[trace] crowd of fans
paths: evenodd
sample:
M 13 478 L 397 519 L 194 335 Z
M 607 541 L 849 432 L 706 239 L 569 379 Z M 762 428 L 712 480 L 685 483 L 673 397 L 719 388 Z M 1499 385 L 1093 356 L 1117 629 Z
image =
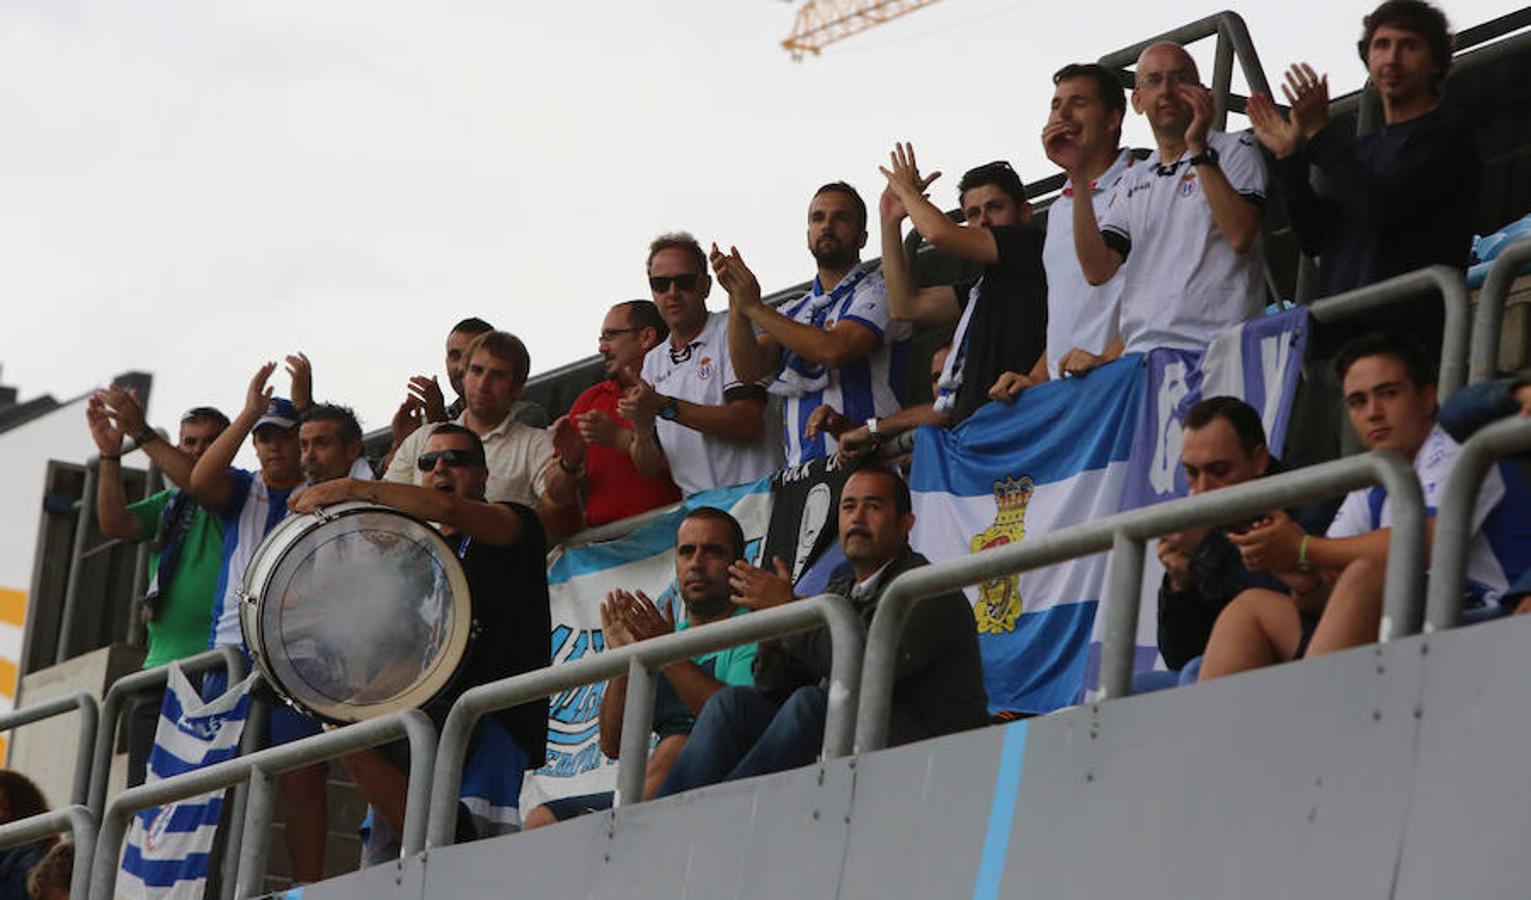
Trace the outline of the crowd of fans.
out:
M 1441 102 L 1451 43 L 1443 14 L 1421 0 L 1388 0 L 1366 18 L 1358 53 L 1382 101 L 1384 127 L 1355 139 L 1329 125 L 1327 80 L 1302 63 L 1285 75 L 1286 113 L 1258 93 L 1248 101 L 1251 132 L 1213 131 L 1214 101 L 1185 49 L 1163 42 L 1143 50 L 1129 95 L 1113 72 L 1089 63 L 1060 68 L 1040 142 L 1068 183 L 1039 229 L 1020 176 L 1004 161 L 971 168 L 958 182 L 959 224 L 928 198 L 934 181 L 908 143 L 892 148 L 878 205 L 882 266 L 863 265 L 870 210 L 848 182 L 830 181 L 808 198 L 807 241 L 816 275 L 803 297 L 770 307 L 743 255 L 675 231 L 652 241 L 645 265 L 651 299 L 618 303 L 603 316 L 597 345 L 606 375 L 551 424 L 522 397 L 531 357 L 520 339 L 471 317 L 446 335 L 447 400 L 434 376 L 410 377 L 378 481 L 363 455 L 361 427 L 348 407 L 315 401 L 311 365 L 301 353 L 286 358 L 289 397 L 274 397 L 275 362 L 259 367 L 233 420 L 206 406 L 186 413 L 175 446 L 148 427 L 136 397 L 117 387 L 96 394 L 86 412 L 102 459 L 96 504 L 103 534 L 155 544 L 155 578 L 144 605 L 151 666 L 219 645 L 242 647 L 237 598 L 244 571 L 261 540 L 283 517 L 352 498 L 397 508 L 437 524 L 463 558 L 480 635 L 455 689 L 427 710 L 438 717 L 463 688 L 549 665 L 545 550 L 575 532 L 831 455 L 860 466 L 843 488 L 838 537 L 848 563 L 835 585 L 868 621 L 886 584 L 925 559 L 910 545 L 911 497 L 896 468 L 872 461 L 879 443 L 920 425 L 954 426 L 986 402 L 1024 403 L 1026 390 L 1050 379 L 1077 378 L 1122 355 L 1165 347 L 1194 350 L 1266 309 L 1263 217 L 1277 196 L 1305 250 L 1320 257 L 1320 294 L 1329 295 L 1433 263 L 1465 268 L 1480 165 L 1470 122 Z M 1334 518 L 1285 509 L 1235 527 L 1166 536 L 1156 548 L 1166 573 L 1160 599 L 1160 650 L 1171 671 L 1141 677 L 1143 690 L 1369 643 L 1377 633 L 1390 510 L 1379 489 L 1350 495 Z M 646 797 L 811 762 L 823 737 L 827 639 L 811 634 L 704 656 L 662 670 Z M 1460 439 L 1493 416 L 1531 412 L 1531 385 L 1513 380 L 1463 392 L 1438 414 L 1433 375 L 1440 350 L 1440 313 L 1428 306 L 1391 320 L 1328 330 L 1345 409 L 1361 443 L 1413 459 L 1432 511 Z M 705 507 L 688 515 L 676 534 L 676 584 L 686 615 L 678 622 L 641 593 L 614 591 L 600 609 L 607 645 L 615 647 L 792 601 L 793 584 L 780 567 L 749 565 L 737 521 Z M 956 593 L 920 604 L 900 649 L 891 736 L 899 743 L 980 725 L 987 716 L 972 610 Z M 1483 487 L 1469 573 L 1474 617 L 1528 611 L 1531 494 L 1520 469 L 1504 466 Z M 1182 461 L 1193 494 L 1281 471 L 1253 409 L 1221 396 L 1200 402 L 1187 418 Z M 326 825 L 323 767 L 284 774 L 288 847 L 297 881 L 320 878 Z M 478 739 L 502 748 L 496 763 L 516 775 L 543 762 L 546 707 L 531 704 L 487 718 Z M 371 751 L 344 760 L 387 834 L 402 827 L 405 760 Z M 919 286 L 905 249 L 904 219 L 933 247 L 982 267 L 973 282 Z M 929 402 L 900 406 L 915 326 L 956 329 L 932 364 Z M 129 436 L 178 487 L 128 505 L 119 466 Z M 526 813 L 528 828 L 611 805 L 610 796 L 567 798 Z M 600 713 L 601 747 L 615 755 L 623 731 L 620 677 L 606 692 Z M 315 720 L 277 706 L 267 739 L 278 744 L 319 730 Z M 1155 138 L 1145 159 L 1120 143 L 1129 104 Z M 155 706 L 132 720 L 135 778 L 151 744 Z M 247 438 L 254 441 L 257 471 L 231 465 Z M 714 280 L 728 296 L 726 310 L 708 311 Z M 207 677 L 204 696 L 226 690 L 223 678 Z M 485 833 L 465 815 L 462 836 Z

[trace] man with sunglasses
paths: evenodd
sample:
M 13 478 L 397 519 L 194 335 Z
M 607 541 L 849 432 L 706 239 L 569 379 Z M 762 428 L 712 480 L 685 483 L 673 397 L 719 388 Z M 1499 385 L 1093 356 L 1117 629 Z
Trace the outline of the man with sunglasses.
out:
M 318 507 L 355 499 L 390 507 L 437 524 L 459 554 L 470 592 L 474 637 L 452 687 L 424 708 L 439 728 L 452 704 L 466 689 L 550 665 L 550 616 L 546 582 L 546 541 L 538 515 L 525 504 L 484 500 L 489 477 L 484 444 L 471 429 L 448 422 L 433 429 L 413 462 L 422 479 L 418 485 L 341 478 L 309 487 L 288 501 L 294 513 L 308 513 Z M 494 784 L 492 803 L 513 809 L 524 771 L 541 767 L 545 760 L 548 702 L 547 698 L 485 715 L 474 735 L 464 784 Z M 369 864 L 398 859 L 397 836 L 402 833 L 407 782 L 407 759 L 393 748 L 355 753 L 342 760 L 374 811 L 365 857 Z M 517 829 L 520 822 L 485 818 L 459 806 L 458 840 L 471 839 Z
M 1090 285 L 1105 285 L 1125 266 L 1119 323 L 1125 352 L 1146 352 L 1159 346 L 1200 352 L 1224 329 L 1257 316 L 1265 306 L 1264 258 L 1260 231 L 1267 179 L 1264 161 L 1252 135 L 1210 131 L 1215 110 L 1211 93 L 1200 84 L 1196 64 L 1182 46 L 1162 41 L 1145 49 L 1137 61 L 1131 105 L 1149 121 L 1157 145 L 1151 156 L 1124 175 L 1099 222 L 1093 204 L 1073 203 L 1073 238 L 1080 267 Z M 1095 173 L 1082 145 L 1058 140 L 1048 146 L 1050 159 L 1064 168 L 1075 196 L 1088 196 Z
M 619 403 L 619 413 L 634 425 L 629 453 L 639 473 L 651 477 L 668 472 L 684 495 L 755 480 L 779 468 L 782 451 L 765 414 L 767 394 L 764 384 L 738 378 L 729 352 L 727 312 L 708 313 L 705 302 L 712 283 L 706 272 L 708 259 L 691 234 L 663 234 L 650 245 L 647 269 L 653 299 L 670 331 L 669 339 L 647 352 L 640 373 Z
M 551 490 L 576 489 L 582 494 L 585 526 L 591 527 L 609 523 L 678 501 L 681 493 L 667 472 L 647 477 L 638 472 L 628 451 L 634 436 L 632 423 L 621 416 L 618 406 L 621 397 L 636 384 L 636 372 L 641 368 L 645 355 L 668 338 L 670 331 L 653 301 L 634 300 L 614 305 L 604 317 L 597 350 L 605 362 L 606 379 L 580 394 L 566 416 L 554 422 L 555 449 L 561 465 L 549 469 L 547 479 Z
M 782 397 L 786 464 L 793 467 L 835 452 L 834 434 L 810 424 L 813 412 L 826 405 L 858 424 L 899 410 L 898 392 L 905 378 L 905 347 L 912 329 L 907 322 L 892 320 L 882 274 L 861 267 L 859 254 L 867 239 L 865 203 L 855 189 L 845 182 L 832 182 L 817 189 L 808 209 L 807 245 L 818 266 L 810 291 L 776 310 L 762 302 L 760 284 L 735 249 L 725 255 L 714 246 L 711 259 L 717 278 L 729 294 L 728 335 L 730 354 L 742 380 L 768 379 L 770 393 Z

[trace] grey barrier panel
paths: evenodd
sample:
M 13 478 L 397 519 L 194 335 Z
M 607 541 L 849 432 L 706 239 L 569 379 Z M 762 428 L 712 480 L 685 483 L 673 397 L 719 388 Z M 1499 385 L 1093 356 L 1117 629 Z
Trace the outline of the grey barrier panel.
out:
M 1503 313 L 1509 291 L 1519 272 L 1531 259 L 1531 238 L 1524 238 L 1504 248 L 1493 262 L 1478 296 L 1472 330 L 1471 353 L 1471 382 L 1475 383 L 1497 377 Z
M 1435 522 L 1424 630 L 1428 633 L 1454 627 L 1460 619 L 1467 563 L 1474 532 L 1473 515 L 1478 493 L 1488 472 L 1500 458 L 1531 451 L 1531 419 L 1515 417 L 1490 424 L 1476 433 L 1463 445 L 1447 476 Z
M 1439 294 L 1444 305 L 1443 349 L 1438 378 L 1439 399 L 1444 401 L 1466 382 L 1468 364 L 1470 303 L 1463 273 L 1441 264 L 1416 270 L 1314 302 L 1309 308 L 1311 317 L 1320 322 L 1338 321 L 1422 295 Z
M 251 785 L 245 781 L 235 785 L 225 821 L 225 843 L 221 863 L 220 897 L 224 900 L 234 900 L 240 863 L 239 854 L 230 850 L 242 846 Z M 240 755 L 248 755 L 260 750 L 267 727 L 269 709 L 266 702 L 253 695 L 240 742 Z M 257 842 L 258 849 L 263 852 L 266 848 L 264 842 Z M 259 866 L 264 870 L 264 859 Z
M 18 709 L 0 715 L 0 733 L 75 710 L 79 711 L 80 719 L 75 768 L 71 789 L 71 804 L 82 804 L 86 802 L 91 776 L 92 754 L 99 728 L 99 707 L 93 695 L 82 691 Z
M 1391 451 L 1375 451 L 1203 494 L 1144 507 L 904 573 L 887 586 L 867 635 L 855 745 L 858 752 L 886 747 L 897 646 L 914 602 L 978 582 L 1116 548 L 1103 604 L 1106 618 L 1101 692 L 1109 699 L 1128 695 L 1141 581 L 1143 542 L 1155 536 L 1192 527 L 1218 526 L 1297 503 L 1377 484 L 1386 485 L 1394 517 L 1386 576 L 1385 613 L 1378 639 L 1387 640 L 1418 630 L 1424 588 L 1416 566 L 1423 553 L 1425 518 L 1419 483 L 1407 462 Z
M 108 690 L 101 707 L 101 722 L 97 729 L 86 805 L 99 817 L 105 806 L 112 754 L 118 722 L 128 698 L 164 688 L 168 680 L 170 666 L 178 664 L 185 673 L 207 671 L 222 667 L 228 672 L 231 685 L 242 679 L 244 674 L 243 658 L 235 648 L 226 646 L 210 650 L 166 665 L 139 671 L 118 679 Z
M 751 614 L 647 640 L 469 689 L 454 703 L 444 723 L 434 779 L 427 845 L 437 847 L 452 843 L 455 831 L 457 799 L 467 747 L 476 722 L 485 714 L 624 674 L 630 675 L 624 715 L 624 737 L 618 771 L 618 797 L 632 804 L 641 798 L 653 704 L 652 670 L 664 665 L 725 648 L 822 626 L 828 626 L 833 654 L 823 752 L 827 759 L 850 753 L 863 645 L 861 624 L 848 600 L 836 595 L 824 594 Z M 645 740 L 628 739 L 634 732 Z
M 357 871 L 303 886 L 300 900 L 439 900 L 443 898 L 474 897 L 474 893 L 454 892 L 427 894 L 425 888 L 426 870 L 455 864 L 439 855 L 441 851 L 433 851 L 429 854 L 417 854 L 388 864 L 365 867 Z M 509 896 L 531 898 L 545 897 L 544 893 L 523 891 L 522 886 L 527 875 L 537 872 L 547 861 L 540 861 L 530 864 L 531 872 L 526 867 L 506 868 L 503 857 L 498 857 L 492 864 L 496 877 L 478 890 L 478 896 L 493 897 Z M 580 863 L 587 868 L 591 865 L 591 857 L 585 857 Z M 278 892 L 273 898 L 286 898 L 294 895 Z M 488 842 L 480 842 L 469 846 L 479 847 Z
M 86 898 L 92 853 L 96 838 L 96 819 L 83 805 L 76 804 L 60 809 L 0 825 L 0 849 L 26 844 L 69 831 L 74 844 L 74 856 L 70 882 L 70 897 Z
M 69 567 L 54 663 L 59 665 L 69 659 L 75 643 L 75 630 L 74 625 L 77 614 L 84 557 L 84 546 L 95 518 L 96 484 L 99 477 L 99 457 L 94 457 L 86 462 L 84 480 L 71 549 Z
M 1531 833 L 1531 780 L 1526 776 L 1525 757 L 1531 713 L 1531 692 L 1526 691 L 1526 648 L 1531 637 L 1531 620 L 1522 615 L 1430 636 L 1410 815 L 1394 897 L 1398 900 L 1451 897 L 1462 898 L 1524 897 L 1531 882 L 1531 855 L 1525 854 L 1526 836 Z
M 1409 800 L 1419 723 L 1416 714 L 1425 664 L 1422 636 L 1117 702 L 1080 707 L 1030 721 L 998 897 L 1237 897 L 1243 900 L 1303 897 L 1389 898 L 1408 817 L 1420 812 Z
M 401 836 L 401 856 L 415 853 L 423 849 L 430 774 L 434 764 L 436 733 L 428 716 L 418 710 L 405 710 L 333 730 L 124 791 L 111 801 L 102 818 L 92 868 L 89 897 L 105 900 L 114 896 L 121 847 L 132 813 L 235 785 L 258 774 L 273 775 L 381 745 L 402 738 L 408 739 L 410 759 L 406 804 L 406 817 Z M 252 817 L 246 823 L 242 844 L 265 841 L 271 805 L 263 799 L 249 805 L 255 815 L 268 814 L 264 822 Z M 253 852 L 242 846 L 228 850 L 250 860 Z M 240 871 L 240 879 L 259 878 L 259 874 Z

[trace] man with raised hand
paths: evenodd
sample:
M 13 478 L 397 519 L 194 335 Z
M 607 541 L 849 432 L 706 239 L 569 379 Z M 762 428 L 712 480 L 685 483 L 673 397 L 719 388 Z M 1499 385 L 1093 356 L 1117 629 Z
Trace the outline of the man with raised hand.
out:
M 287 500 L 304 481 L 304 458 L 299 423 L 300 411 L 312 407 L 312 379 L 310 363 L 301 353 L 286 357 L 286 367 L 291 378 L 293 401 L 277 397 L 267 383 L 278 364 L 268 361 L 251 377 L 242 411 L 195 463 L 186 490 L 202 505 L 221 520 L 224 538 L 222 564 L 214 597 L 210 646 L 244 647 L 239 617 L 240 591 L 245 572 L 262 540 L 287 514 Z M 327 820 L 325 775 L 328 767 L 321 764 L 286 772 L 278 778 L 287 813 L 286 837 L 295 882 L 311 882 L 321 879 Z M 272 706 L 268 720 L 269 744 L 276 745 L 319 733 L 317 722 L 281 704 Z M 233 460 L 247 436 L 252 436 L 260 468 L 257 473 L 232 466 Z M 202 695 L 211 700 L 229 689 L 227 673 L 217 669 L 203 676 Z M 315 465 L 311 476 L 339 477 L 347 474 L 352 461 L 341 458 L 330 472 Z M 327 453 L 312 462 L 332 461 Z
M 211 629 L 211 612 L 221 564 L 223 534 L 220 520 L 201 507 L 186 491 L 193 466 L 230 422 L 218 409 L 198 406 L 182 416 L 177 444 L 171 445 L 146 424 L 144 412 L 133 392 L 114 386 L 90 396 L 85 414 L 100 456 L 96 504 L 98 526 L 105 537 L 134 542 L 152 541 L 149 585 L 141 606 L 148 647 L 142 668 L 153 668 L 206 650 Z M 129 435 L 174 486 L 128 505 L 120 467 L 124 437 Z M 159 714 L 158 694 L 152 702 L 138 703 L 128 721 L 128 785 L 142 784 Z
M 1259 315 L 1265 304 L 1264 259 L 1260 232 L 1266 185 L 1265 164 L 1252 136 L 1210 131 L 1214 108 L 1210 92 L 1199 83 L 1196 64 L 1182 46 L 1162 41 L 1142 51 L 1136 66 L 1132 105 L 1151 125 L 1157 147 L 1147 160 L 1126 172 L 1099 222 L 1093 204 L 1073 203 L 1073 236 L 1080 267 L 1090 285 L 1106 285 L 1126 264 L 1121 299 L 1120 327 L 1125 352 L 1144 352 L 1161 347 L 1201 351 L 1222 331 Z M 1094 179 L 1082 148 L 1062 141 L 1050 148 L 1050 158 L 1064 168 L 1075 196 L 1087 194 Z
M 1230 538 L 1238 546 L 1246 569 L 1277 572 L 1291 588 L 1290 594 L 1256 589 L 1241 594 L 1216 621 L 1202 668 L 1202 680 L 1301 657 L 1318 656 L 1376 641 L 1382 615 L 1383 586 L 1393 511 L 1381 486 L 1350 493 L 1324 535 L 1310 535 L 1281 512 Z M 1419 345 L 1400 333 L 1377 333 L 1356 339 L 1342 349 L 1334 364 L 1343 384 L 1345 406 L 1355 429 L 1368 450 L 1389 449 L 1409 458 L 1422 487 L 1430 534 L 1447 476 L 1461 448 L 1438 423 L 1434 370 Z M 1531 569 L 1531 492 L 1524 479 L 1496 468 L 1485 478 L 1474 508 L 1464 601 L 1469 619 L 1486 618 L 1523 606 L 1514 585 Z M 1300 615 L 1318 616 L 1316 628 L 1307 628 Z
M 577 495 L 569 482 L 561 482 L 551 491 L 546 489 L 547 471 L 556 464 L 552 435 L 547 431 L 517 422 L 512 409 L 526 383 L 530 365 L 529 353 L 519 338 L 506 332 L 490 331 L 475 337 L 466 352 L 468 360 L 463 378 L 465 409 L 453 422 L 474 432 L 484 444 L 489 472 L 486 493 L 491 502 L 510 501 L 536 508 L 550 540 L 558 540 L 578 530 L 582 524 Z M 384 480 L 420 485 L 425 477 L 415 464 L 432 428 L 424 426 L 404 439 L 385 472 Z
M 850 422 L 863 423 L 899 410 L 898 391 L 905 376 L 904 350 L 911 331 L 909 324 L 892 320 L 882 275 L 862 267 L 859 254 L 867 239 L 865 202 L 850 184 L 836 181 L 818 188 L 808 208 L 807 243 L 816 263 L 816 276 L 808 293 L 776 310 L 762 303 L 760 284 L 734 248 L 725 256 L 714 244 L 711 259 L 718 281 L 729 294 L 728 335 L 730 356 L 742 381 L 769 379 L 769 391 L 782 397 L 786 464 L 793 467 L 834 453 L 834 435 L 823 428 L 810 428 L 810 417 L 826 404 Z
M 670 331 L 669 340 L 648 351 L 633 385 L 619 402 L 619 413 L 634 425 L 629 451 L 639 473 L 652 477 L 667 471 L 686 497 L 707 489 L 752 481 L 778 469 L 781 463 L 781 448 L 765 412 L 767 394 L 764 384 L 737 377 L 728 346 L 728 313 L 707 311 L 706 300 L 711 288 L 706 256 L 692 235 L 681 232 L 662 235 L 651 243 L 646 266 L 652 297 Z
M 911 144 L 898 144 L 890 154 L 889 167 L 879 167 L 888 182 L 880 201 L 883 266 L 891 310 L 896 318 L 927 326 L 957 325 L 940 392 L 932 412 L 945 424 L 961 420 L 989 400 L 1011 401 L 1023 388 L 1046 380 L 1047 287 L 1041 260 L 1043 232 L 1028 225 L 1031 211 L 1021 179 L 1008 163 L 999 160 L 967 171 L 958 184 L 959 201 L 966 224 L 953 223 L 924 193 L 941 173 L 922 176 Z M 903 244 L 902 221 L 907 217 L 924 240 L 937 249 L 985 266 L 977 281 L 918 289 Z M 877 431 L 886 434 L 909 423 L 878 423 Z
M 1073 234 L 1075 187 L 1067 184 L 1048 210 L 1043 258 L 1048 289 L 1047 366 L 1049 377 L 1079 376 L 1119 356 L 1122 351 L 1119 318 L 1124 275 L 1120 270 L 1101 286 L 1086 281 L 1077 256 Z M 1131 150 L 1119 146 L 1127 102 L 1120 82 L 1111 71 L 1097 64 L 1069 64 L 1052 76 L 1055 87 L 1048 118 L 1040 136 L 1044 151 L 1056 164 L 1073 163 L 1087 177 L 1091 203 L 1097 218 L 1106 211 L 1122 178 L 1137 162 Z
M 1256 136 L 1276 156 L 1275 173 L 1289 217 L 1306 253 L 1320 257 L 1317 296 L 1329 296 L 1436 263 L 1463 270 L 1468 266 L 1482 164 L 1470 118 L 1442 104 L 1442 89 L 1451 64 L 1452 37 L 1442 11 L 1421 0 L 1387 0 L 1365 18 L 1358 53 L 1382 102 L 1384 126 L 1371 134 L 1350 138 L 1329 125 L 1327 80 L 1305 63 L 1290 67 L 1282 90 L 1291 106 L 1291 119 L 1283 117 L 1266 94 L 1252 94 L 1247 111 Z M 1444 313 L 1440 302 L 1423 296 L 1403 307 L 1392 305 L 1344 323 L 1341 333 L 1353 335 L 1402 323 L 1416 340 L 1439 358 Z M 1317 167 L 1323 182 L 1316 190 L 1310 182 L 1309 166 Z
M 437 524 L 458 553 L 469 587 L 474 636 L 453 685 L 424 708 L 439 728 L 456 699 L 469 688 L 549 666 L 550 613 L 546 585 L 546 545 L 538 515 L 525 504 L 484 500 L 489 474 L 483 441 L 469 428 L 447 422 L 432 430 L 415 462 L 425 484 L 418 485 L 340 478 L 311 486 L 288 501 L 294 513 L 308 513 L 319 507 L 353 499 L 387 506 Z M 543 766 L 545 759 L 548 700 L 544 699 L 485 715 L 474 734 L 469 776 L 479 773 L 498 784 L 519 787 L 523 771 Z M 396 746 L 349 755 L 343 761 L 375 813 L 365 852 L 368 864 L 398 859 L 398 835 L 402 834 L 407 788 L 407 758 L 393 751 Z M 470 805 L 459 808 L 458 840 L 470 839 L 517 828 L 519 823 L 477 816 Z
M 749 611 L 734 601 L 730 586 L 730 566 L 743 561 L 746 541 L 739 523 L 728 513 L 713 507 L 700 507 L 687 514 L 676 531 L 676 590 L 687 616 L 678 623 L 668 609 L 662 612 L 644 593 L 618 590 L 608 594 L 600 609 L 605 648 L 613 649 L 659 636 L 725 620 Z M 702 706 L 718 691 L 728 686 L 752 686 L 756 645 L 752 643 L 713 652 L 661 668 L 651 729 L 657 740 L 646 766 L 643 800 L 654 797 L 686 742 Z M 615 760 L 620 754 L 628 679 L 623 675 L 609 680 L 602 695 L 600 711 L 600 742 L 604 755 Z M 553 800 L 529 813 L 526 827 L 533 828 L 611 807 L 615 796 L 609 792 Z
M 759 649 L 754 687 L 727 687 L 710 697 L 658 794 L 662 797 L 701 786 L 809 765 L 817 758 L 823 741 L 832 660 L 830 636 L 823 628 L 766 642 Z M 982 667 L 971 606 L 959 590 L 923 600 L 914 606 L 898 647 L 889 734 L 891 744 L 900 744 L 983 725 L 988 721 Z M 914 523 L 908 487 L 894 471 L 871 465 L 851 475 L 841 493 L 838 536 L 847 561 L 832 577 L 825 591 L 849 597 L 865 628 L 872 621 L 882 594 L 899 575 L 928 562 L 908 546 L 908 535 Z M 794 601 L 791 582 L 779 571 L 773 573 L 738 562 L 729 570 L 738 605 L 761 610 Z
M 548 468 L 547 480 L 557 490 L 575 489 L 583 499 L 584 525 L 593 528 L 679 501 L 681 493 L 667 472 L 647 477 L 638 472 L 629 453 L 634 433 L 632 423 L 622 417 L 618 407 L 624 393 L 636 385 L 637 374 L 647 353 L 669 337 L 669 329 L 652 300 L 633 300 L 615 305 L 605 314 L 597 347 L 604 362 L 606 379 L 581 393 L 565 416 L 554 422 L 552 429 L 559 466 Z M 568 489 L 558 483 L 568 481 Z

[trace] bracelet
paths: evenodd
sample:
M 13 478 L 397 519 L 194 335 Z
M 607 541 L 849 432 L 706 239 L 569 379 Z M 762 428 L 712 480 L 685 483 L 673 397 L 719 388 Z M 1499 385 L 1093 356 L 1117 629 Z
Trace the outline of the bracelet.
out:
M 144 446 L 156 440 L 160 440 L 160 435 L 152 428 L 146 427 L 144 430 L 135 436 L 135 440 L 138 446 Z
M 102 453 L 97 456 L 100 461 L 120 461 L 122 455 L 121 452 L 113 454 Z
M 1307 551 L 1311 535 L 1304 534 L 1300 541 L 1299 547 L 1297 564 L 1299 571 L 1307 573 L 1312 570 L 1307 558 Z

